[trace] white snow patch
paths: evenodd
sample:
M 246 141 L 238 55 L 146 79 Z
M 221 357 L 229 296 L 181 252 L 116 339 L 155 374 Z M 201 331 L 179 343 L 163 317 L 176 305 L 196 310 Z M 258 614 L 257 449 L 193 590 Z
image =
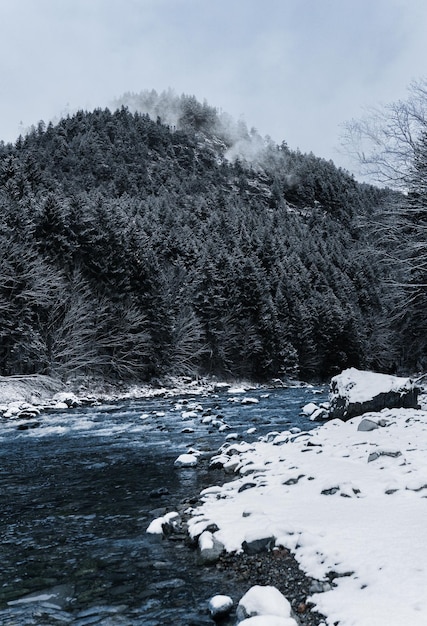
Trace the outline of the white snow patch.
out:
M 267 586 L 255 585 L 249 589 L 247 593 L 241 598 L 237 608 L 237 615 L 238 619 L 248 618 L 256 616 L 274 616 L 288 619 L 291 615 L 291 606 L 289 602 L 281 593 L 278 589 L 272 586 Z
M 200 550 L 212 550 L 214 546 L 213 535 L 210 531 L 205 530 L 199 537 L 198 542 Z
M 223 595 L 216 595 L 211 598 L 208 605 L 210 613 L 212 617 L 223 615 L 230 611 L 233 605 L 233 601 L 231 597 Z
M 241 400 L 241 404 L 244 405 L 257 404 L 259 403 L 259 399 L 258 398 L 250 397 L 246 397 Z

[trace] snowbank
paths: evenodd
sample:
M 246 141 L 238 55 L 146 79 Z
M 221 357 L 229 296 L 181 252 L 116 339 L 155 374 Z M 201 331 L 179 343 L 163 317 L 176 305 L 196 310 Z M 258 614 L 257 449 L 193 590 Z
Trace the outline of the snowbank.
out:
M 43 375 L 34 375 L 30 376 L 0 376 L 0 404 L 4 404 L 12 402 L 25 402 L 34 404 L 38 404 L 52 398 L 54 394 L 63 390 L 65 386 L 59 381 Z
M 249 445 L 223 447 L 221 458 L 237 458 L 236 469 L 240 475 L 235 481 L 202 492 L 203 505 L 194 510 L 189 525 L 190 534 L 200 521 L 217 525 L 219 530 L 213 534 L 229 551 L 241 551 L 244 543 L 262 535 L 275 538 L 276 544 L 292 549 L 304 572 L 317 580 L 334 580 L 332 588 L 325 584 L 326 592 L 313 594 L 312 599 L 318 611 L 327 616 L 327 624 L 331 626 L 339 621 L 340 626 L 403 626 L 425 626 L 427 611 L 427 546 L 425 524 L 427 517 L 427 412 L 413 409 L 386 409 L 379 413 L 373 413 L 344 422 L 332 420 L 317 430 L 295 436 L 289 432 Z M 364 418 L 378 426 L 369 430 L 357 429 Z

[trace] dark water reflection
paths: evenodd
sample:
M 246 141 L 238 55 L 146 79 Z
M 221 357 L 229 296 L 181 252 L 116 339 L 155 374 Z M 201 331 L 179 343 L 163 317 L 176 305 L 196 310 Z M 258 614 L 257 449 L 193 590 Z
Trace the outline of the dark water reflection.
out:
M 258 390 L 231 399 L 230 394 L 190 398 L 184 406 L 179 399 L 138 400 L 107 406 L 44 414 L 37 428 L 19 432 L 16 421 L 3 421 L 0 425 L 0 625 L 51 624 L 143 624 L 147 626 L 165 624 L 213 624 L 206 612 L 206 602 L 213 593 L 230 593 L 213 567 L 196 567 L 194 553 L 183 543 L 175 543 L 147 535 L 146 529 L 152 518 L 195 496 L 205 487 L 224 480 L 223 474 L 207 469 L 207 459 L 195 469 L 174 469 L 173 461 L 191 445 L 205 453 L 206 459 L 223 443 L 227 434 L 202 421 L 203 414 L 220 415 L 238 436 L 249 442 L 272 430 L 283 430 L 293 426 L 310 429 L 314 425 L 299 415 L 301 405 L 311 401 L 319 402 L 325 397 L 305 388 L 265 392 Z M 259 399 L 258 404 L 241 404 L 242 397 Z M 191 410 L 198 416 L 183 420 L 182 412 Z M 168 493 L 163 497 L 152 497 L 160 487 Z M 258 429 L 249 436 L 246 431 L 251 427 Z M 184 427 L 194 431 L 183 433 Z

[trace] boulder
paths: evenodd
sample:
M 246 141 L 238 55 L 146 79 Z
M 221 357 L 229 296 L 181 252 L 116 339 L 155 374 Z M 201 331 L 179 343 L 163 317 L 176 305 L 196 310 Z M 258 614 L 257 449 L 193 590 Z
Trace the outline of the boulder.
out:
M 272 586 L 265 586 L 255 585 L 249 589 L 247 593 L 241 598 L 236 611 L 237 619 L 241 621 L 258 616 L 274 616 L 277 618 L 287 619 L 291 618 L 291 606 L 289 602 L 281 593 L 278 589 Z
M 198 461 L 198 457 L 196 455 L 192 454 L 182 454 L 175 460 L 174 465 L 175 467 L 180 468 L 185 468 L 194 467 L 196 466 Z
M 379 427 L 378 423 L 370 419 L 366 418 L 363 418 L 359 424 L 357 429 L 358 431 L 367 432 L 378 429 Z
M 206 529 L 198 538 L 198 560 L 201 565 L 215 563 L 219 558 L 224 550 L 224 545 L 214 536 L 215 535 Z
M 257 554 L 264 551 L 268 551 L 272 549 L 275 545 L 276 540 L 274 536 L 267 536 L 267 537 L 246 541 L 243 541 L 242 546 L 243 551 L 248 555 L 252 555 Z
M 387 408 L 418 408 L 418 395 L 421 389 L 409 378 L 405 378 L 365 371 L 360 371 L 355 368 L 349 368 L 331 379 L 330 388 L 330 404 L 329 417 L 333 419 L 337 418 L 345 421 L 368 412 L 377 412 Z
M 223 595 L 216 595 L 211 598 L 208 605 L 211 617 L 215 620 L 221 619 L 222 618 L 230 613 L 233 606 L 233 601 L 231 597 Z

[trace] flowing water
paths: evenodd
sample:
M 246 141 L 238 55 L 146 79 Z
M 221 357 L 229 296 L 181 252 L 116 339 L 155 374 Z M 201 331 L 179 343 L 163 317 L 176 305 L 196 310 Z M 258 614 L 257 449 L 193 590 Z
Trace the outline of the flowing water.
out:
M 146 533 L 150 520 L 186 502 L 194 502 L 202 488 L 225 481 L 223 472 L 208 469 L 208 459 L 232 432 L 249 443 L 267 432 L 292 428 L 310 429 L 315 425 L 300 415 L 300 407 L 311 401 L 320 402 L 326 398 L 324 392 L 317 396 L 314 389 L 299 388 L 279 390 L 255 390 L 234 396 L 224 392 L 216 395 L 135 400 L 94 407 L 44 413 L 37 419 L 38 423 L 1 420 L 0 428 L 0 626 L 11 626 L 71 624 L 82 626 L 93 624 L 158 626 L 167 625 L 213 624 L 206 610 L 207 600 L 215 593 L 229 593 L 215 567 L 197 566 L 194 551 L 183 541 L 164 540 Z M 174 460 L 191 446 L 203 452 L 198 468 L 174 469 Z M 207 415 L 222 418 L 233 430 L 222 432 L 201 420 Z M 256 399 L 258 403 L 242 402 L 243 398 Z

